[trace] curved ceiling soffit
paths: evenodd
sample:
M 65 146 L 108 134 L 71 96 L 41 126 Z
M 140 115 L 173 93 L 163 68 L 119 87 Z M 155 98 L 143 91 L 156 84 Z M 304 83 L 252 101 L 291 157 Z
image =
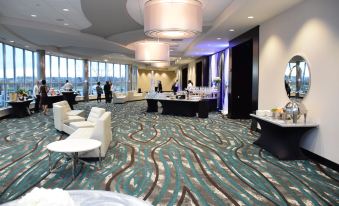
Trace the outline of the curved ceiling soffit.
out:
M 102 0 L 98 1 L 90 0 L 81 0 L 82 10 L 86 17 L 93 25 L 88 28 L 81 30 L 82 32 L 97 35 L 105 38 L 112 35 L 126 32 L 136 30 L 142 29 L 142 26 L 135 21 L 127 12 L 126 7 L 126 0 Z
M 0 19 L 0 24 L 5 26 L 19 37 L 23 39 L 29 39 L 29 43 L 30 42 L 41 47 L 51 46 L 54 45 L 54 47 L 67 47 L 71 46 L 78 47 L 86 47 L 94 49 L 98 49 L 107 50 L 107 53 L 116 52 L 118 51 L 122 53 L 128 54 L 132 54 L 134 52 L 112 41 L 94 35 L 83 33 L 79 31 L 73 29 L 51 25 L 45 24 L 42 27 L 42 23 L 23 20 L 4 17 Z
M 59 1 L 51 0 L 38 0 L 33 1 L 21 0 L 12 0 L 10 1 L 0 1 L 0 12 L 3 17 L 14 18 L 16 19 L 29 20 L 42 23 L 58 26 L 63 25 L 66 21 L 69 25 L 67 27 L 79 30 L 87 28 L 92 25 L 87 19 L 84 14 L 81 8 L 81 0 L 57 0 Z M 37 18 L 32 19 L 31 15 L 32 13 L 37 15 Z M 67 13 L 61 10 L 68 7 L 69 11 Z
M 203 6 L 203 25 L 206 26 L 211 26 L 214 22 L 217 17 L 225 10 L 225 8 L 229 6 L 234 0 L 199 0 L 202 2 Z M 141 25 L 144 25 L 144 5 L 147 0 L 127 0 L 126 7 L 128 13 L 132 19 L 133 19 Z

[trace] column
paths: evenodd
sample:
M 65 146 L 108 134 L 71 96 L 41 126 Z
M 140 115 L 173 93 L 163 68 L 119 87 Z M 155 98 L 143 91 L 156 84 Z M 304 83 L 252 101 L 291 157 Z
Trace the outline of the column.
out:
M 84 101 L 89 101 L 89 63 L 88 59 L 85 59 L 84 62 L 84 73 L 83 71 L 84 76 L 83 93 L 84 97 Z
M 131 91 L 132 89 L 132 82 L 133 84 L 132 79 L 132 64 L 129 64 L 128 67 L 128 86 L 127 84 L 128 88 L 128 91 Z
M 37 79 L 42 80 L 42 79 L 46 79 L 45 70 L 45 50 L 37 50 Z

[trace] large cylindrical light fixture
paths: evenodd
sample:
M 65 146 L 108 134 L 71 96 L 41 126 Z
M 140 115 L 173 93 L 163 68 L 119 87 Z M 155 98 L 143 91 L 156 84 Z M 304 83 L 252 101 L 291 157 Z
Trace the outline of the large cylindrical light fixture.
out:
M 169 52 L 169 44 L 162 42 L 150 41 L 146 41 L 144 42 L 136 42 L 134 46 L 135 50 L 135 59 L 138 61 L 148 63 L 159 62 L 170 61 Z
M 145 3 L 144 8 L 144 30 L 145 34 L 151 37 L 160 38 L 179 39 L 186 38 L 190 38 L 202 32 L 202 3 L 197 0 L 150 0 Z
M 152 63 L 151 66 L 159 68 L 169 67 L 170 66 L 170 62 L 155 62 L 157 63 Z

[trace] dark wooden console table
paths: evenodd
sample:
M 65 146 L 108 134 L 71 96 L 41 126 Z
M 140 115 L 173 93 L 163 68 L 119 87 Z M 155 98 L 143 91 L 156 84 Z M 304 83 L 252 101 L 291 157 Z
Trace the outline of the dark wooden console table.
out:
M 11 116 L 16 117 L 20 117 L 20 118 L 28 116 L 31 114 L 29 107 L 31 102 L 34 100 L 32 99 L 28 99 L 30 100 L 18 101 L 7 101 L 8 104 L 12 107 Z
M 251 114 L 252 118 L 260 124 L 261 128 L 261 135 L 258 140 L 253 143 L 257 145 L 268 151 L 279 159 L 282 160 L 293 160 L 306 159 L 301 150 L 299 146 L 301 138 L 302 138 L 304 133 L 309 130 L 318 127 L 318 124 L 308 122 L 304 123 L 301 121 L 295 124 L 290 121 L 276 120 L 269 117 L 264 117 Z

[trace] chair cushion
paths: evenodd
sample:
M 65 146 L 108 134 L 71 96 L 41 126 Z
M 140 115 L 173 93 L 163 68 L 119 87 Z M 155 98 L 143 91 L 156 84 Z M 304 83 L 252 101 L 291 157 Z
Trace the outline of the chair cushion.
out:
M 95 126 L 95 124 L 91 122 L 87 121 L 80 121 L 78 122 L 72 122 L 70 123 L 70 127 L 74 128 L 75 129 L 93 127 Z
M 80 128 L 78 129 L 70 135 L 67 139 L 90 139 L 91 136 L 94 131 L 94 128 Z
M 83 110 L 70 110 L 72 111 L 68 111 L 66 114 L 70 116 L 75 116 L 80 115 L 85 111 Z
M 64 123 L 73 122 L 81 121 L 85 121 L 85 118 L 78 116 L 67 116 L 67 117 L 64 121 Z
M 98 119 L 105 113 L 105 109 L 97 107 L 92 107 L 88 117 L 87 120 L 88 121 L 95 124 Z

